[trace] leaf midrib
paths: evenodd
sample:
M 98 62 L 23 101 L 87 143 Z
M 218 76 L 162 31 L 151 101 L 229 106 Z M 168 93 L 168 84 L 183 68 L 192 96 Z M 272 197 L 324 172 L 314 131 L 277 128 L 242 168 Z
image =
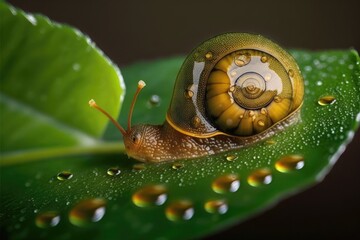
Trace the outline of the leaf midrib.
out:
M 85 132 L 78 129 L 57 119 L 50 115 L 44 112 L 42 112 L 35 108 L 22 102 L 15 99 L 7 95 L 0 91 L 0 102 L 2 102 L 6 105 L 11 105 L 15 107 L 15 109 L 21 109 L 21 113 L 43 120 L 43 122 L 47 122 L 51 125 L 58 129 L 61 129 L 61 131 L 74 137 L 75 140 L 82 145 L 88 146 L 90 145 L 94 145 L 98 140 L 93 137 Z

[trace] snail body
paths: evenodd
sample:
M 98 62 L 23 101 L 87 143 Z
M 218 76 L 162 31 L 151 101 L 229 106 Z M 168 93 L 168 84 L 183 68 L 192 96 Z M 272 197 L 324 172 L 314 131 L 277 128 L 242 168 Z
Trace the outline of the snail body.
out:
M 124 143 L 128 156 L 144 162 L 161 162 L 171 160 L 204 156 L 242 147 L 268 137 L 274 134 L 297 120 L 303 100 L 304 92 L 303 78 L 293 57 L 275 43 L 259 35 L 243 33 L 227 33 L 213 38 L 202 43 L 187 56 L 179 72 L 175 84 L 172 99 L 163 125 L 143 125 L 131 126 L 132 105 L 128 119 L 128 130 L 121 129 L 124 139 Z M 142 87 L 135 94 L 133 105 L 139 92 Z

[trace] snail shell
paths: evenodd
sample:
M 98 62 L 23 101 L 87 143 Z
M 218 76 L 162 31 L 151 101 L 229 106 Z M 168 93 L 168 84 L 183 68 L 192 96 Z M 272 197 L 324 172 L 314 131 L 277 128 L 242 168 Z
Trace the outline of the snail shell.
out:
M 220 35 L 202 43 L 185 60 L 178 75 L 174 88 L 173 96 L 166 118 L 168 123 L 176 130 L 186 135 L 199 138 L 206 138 L 218 135 L 227 135 L 241 137 L 255 136 L 270 130 L 273 126 L 283 121 L 299 109 L 303 101 L 304 91 L 303 79 L 299 69 L 293 57 L 279 46 L 268 39 L 259 35 L 244 33 L 229 33 Z
M 132 111 L 138 94 L 145 84 L 140 80 L 128 116 L 128 126 L 126 130 L 91 99 L 90 106 L 96 108 L 109 117 L 123 135 L 125 148 L 128 155 L 140 161 L 149 162 L 162 162 L 180 159 L 193 158 L 240 148 L 263 139 L 276 133 L 297 120 L 303 100 L 304 90 L 303 80 L 299 69 L 294 59 L 287 52 L 271 41 L 259 35 L 243 33 L 230 33 L 217 36 L 203 43 L 192 52 L 185 60 L 178 75 L 174 88 L 173 97 L 163 125 L 152 125 L 144 124 L 131 126 Z

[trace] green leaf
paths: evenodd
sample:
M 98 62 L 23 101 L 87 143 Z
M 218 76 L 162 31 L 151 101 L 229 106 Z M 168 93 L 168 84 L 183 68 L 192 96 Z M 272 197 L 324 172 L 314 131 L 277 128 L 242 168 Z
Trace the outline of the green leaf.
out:
M 97 138 L 103 134 L 108 120 L 89 107 L 87 103 L 92 97 L 107 107 L 108 111 L 115 116 L 119 114 L 120 103 L 122 99 L 124 86 L 122 77 L 118 68 L 111 63 L 89 38 L 77 30 L 68 26 L 55 23 L 43 16 L 27 14 L 8 6 L 4 3 L 0 3 L 0 10 L 1 18 L 0 27 L 1 31 L 0 42 L 1 49 L 0 54 L 0 110 L 2 119 L 0 136 L 1 142 L 0 153 L 9 155 L 27 151 L 58 146 L 94 145 Z
M 91 149 L 85 147 L 81 156 L 63 156 L 64 149 L 59 148 L 57 156 L 43 150 L 42 160 L 0 167 L 1 194 L 0 198 L 1 204 L 0 225 L 2 234 L 11 239 L 74 239 L 78 238 L 99 239 L 140 239 L 145 238 L 179 239 L 200 237 L 248 218 L 256 213 L 262 211 L 281 199 L 322 180 L 344 150 L 358 128 L 360 119 L 360 62 L 358 54 L 353 50 L 313 52 L 295 50 L 291 52 L 299 64 L 305 79 L 305 100 L 301 112 L 301 122 L 289 127 L 267 141 L 257 143 L 247 148 L 199 159 L 185 160 L 160 164 L 144 164 L 142 170 L 133 170 L 135 162 L 123 153 L 115 153 L 122 150 L 122 145 L 118 143 L 119 150 L 114 149 L 112 144 L 106 142 L 96 146 L 102 154 L 91 154 Z M 124 123 L 136 84 L 139 79 L 145 79 L 148 85 L 141 94 L 134 113 L 134 123 L 151 123 L 160 124 L 164 119 L 171 97 L 173 84 L 184 57 L 135 64 L 124 68 L 123 72 L 129 90 L 120 119 Z M 162 198 L 165 202 L 159 206 L 139 207 L 133 203 L 133 194 L 140 189 L 153 184 L 160 184 L 167 188 L 167 198 Z M 180 200 L 190 201 L 193 205 L 194 215 L 188 214 L 189 220 L 170 221 L 164 212 L 173 203 Z M 224 192 L 212 186 L 216 179 L 229 174 L 238 176 L 240 184 L 238 191 L 233 185 L 232 192 Z M 291 171 L 283 173 L 283 168 L 276 167 L 276 161 L 287 156 L 302 156 L 304 165 L 299 164 Z M 92 206 L 98 204 L 97 218 L 87 215 L 83 216 L 74 210 L 79 209 L 79 203 L 87 199 L 97 199 Z M 229 208 L 224 214 L 207 212 L 203 205 L 210 200 L 224 200 Z M 257 169 L 266 169 L 272 175 L 266 179 L 268 184 L 257 186 L 249 178 Z M 56 226 L 51 227 L 39 218 L 49 211 L 58 214 L 51 223 Z M 112 126 L 108 126 L 104 140 L 122 139 Z M 317 102 L 324 96 L 332 96 L 336 101 L 323 106 Z M 148 103 L 154 93 L 160 97 L 160 104 Z M 2 115 L 2 119 L 10 122 L 15 121 L 14 115 Z M 120 172 L 117 176 L 113 170 L 113 175 L 107 173 L 110 167 L 116 167 Z M 22 57 L 17 55 L 9 66 L 10 69 Z M 28 74 L 38 74 L 39 70 L 34 67 Z M 71 68 L 62 70 L 61 75 L 67 75 Z M 95 114 L 90 115 L 93 123 L 98 121 Z M 63 176 L 56 176 L 64 170 L 70 173 Z M 30 157 L 30 153 L 24 152 L 22 158 Z M 12 163 L 11 158 L 4 156 L 8 163 Z M 81 68 L 78 72 L 88 71 L 88 68 Z M 13 132 L 7 132 L 7 137 L 12 137 Z M 0 16 L 6 16 L 3 7 Z M 12 81 L 8 86 L 16 85 L 16 81 Z M 67 180 L 60 180 L 67 176 L 73 176 Z M 112 97 L 111 92 L 107 92 L 105 96 Z M 7 77 L 3 76 L 1 81 L 7 81 Z M 134 202 L 141 206 L 138 199 Z M 50 92 L 49 97 L 57 93 Z M 29 139 L 34 139 L 34 135 L 30 135 Z M 65 154 L 74 153 L 66 150 Z M 105 102 L 104 106 L 112 108 Z M 105 200 L 105 216 L 103 206 Z M 40 134 L 42 128 L 37 128 Z

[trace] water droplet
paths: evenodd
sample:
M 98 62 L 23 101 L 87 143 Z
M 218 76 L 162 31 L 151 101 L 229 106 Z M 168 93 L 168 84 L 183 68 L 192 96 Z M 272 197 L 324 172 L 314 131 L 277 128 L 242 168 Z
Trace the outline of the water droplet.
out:
M 81 67 L 82 66 L 78 63 L 74 63 L 72 66 L 73 70 L 75 71 L 79 71 Z
M 259 169 L 252 172 L 247 179 L 249 184 L 254 187 L 258 187 L 258 186 L 270 184 L 272 181 L 272 177 L 271 172 L 269 169 L 265 168 L 263 169 Z
M 186 90 L 185 91 L 185 97 L 188 98 L 192 98 L 194 94 L 194 92 L 192 90 L 188 89 Z
M 223 214 L 227 212 L 228 208 L 228 206 L 225 200 L 209 200 L 211 201 L 207 201 L 204 205 L 205 210 L 210 213 L 214 213 Z
M 142 188 L 135 192 L 132 196 L 132 200 L 135 205 L 139 207 L 159 206 L 163 204 L 164 204 L 167 199 L 167 188 L 163 185 L 150 185 Z
M 241 55 L 236 55 L 234 61 L 237 66 L 241 67 L 246 65 L 251 61 L 251 57 L 250 54 L 239 54 Z
M 306 72 L 310 72 L 312 69 L 312 67 L 310 66 L 305 66 L 304 69 Z
M 192 218 L 194 214 L 194 210 L 192 202 L 185 200 L 182 200 L 171 203 L 166 209 L 165 212 L 166 216 L 169 220 L 174 221 L 188 220 Z
M 49 212 L 44 212 L 36 216 L 35 221 L 36 226 L 40 228 L 43 228 L 54 227 L 59 224 L 60 220 L 60 215 L 55 211 L 47 211 Z
M 323 96 L 319 98 L 318 103 L 319 105 L 324 106 L 331 105 L 336 102 L 336 98 L 334 96 L 328 95 L 327 96 Z
M 214 57 L 213 56 L 212 52 L 209 52 L 205 54 L 205 58 L 208 60 L 210 60 Z
M 267 115 L 267 111 L 266 108 L 262 108 L 261 110 L 261 114 L 266 115 Z
M 262 56 L 261 58 L 261 62 L 264 63 L 268 61 L 268 58 L 266 56 Z
M 235 155 L 228 155 L 227 157 L 226 155 L 226 160 L 229 161 L 233 161 L 237 159 L 238 157 Z
M 116 167 L 112 167 L 107 170 L 107 174 L 110 176 L 115 176 L 120 174 L 121 172 L 122 171 L 118 168 Z
M 265 122 L 263 120 L 259 120 L 257 123 L 258 125 L 262 127 L 265 126 Z
M 221 176 L 214 180 L 212 184 L 212 188 L 214 192 L 222 194 L 224 193 L 231 192 L 235 192 L 239 189 L 240 185 L 240 182 L 238 176 L 234 174 L 229 174 L 227 175 Z
M 146 169 L 146 165 L 143 163 L 136 163 L 138 164 L 134 164 L 132 168 L 133 170 L 140 171 Z
M 196 128 L 200 127 L 201 123 L 201 121 L 199 117 L 198 116 L 194 116 L 192 119 L 191 123 L 194 128 Z
M 290 77 L 294 77 L 294 71 L 291 69 L 289 69 L 288 74 Z
M 274 101 L 278 103 L 281 102 L 281 97 L 277 96 L 275 96 L 274 99 Z
M 298 170 L 303 168 L 304 166 L 304 160 L 303 156 L 299 155 L 287 155 L 289 156 L 284 156 L 279 159 L 275 164 L 275 168 L 280 172 L 287 173 L 285 172 L 289 172 L 293 170 Z
M 62 181 L 71 179 L 73 176 L 73 174 L 71 172 L 67 171 L 63 171 L 59 173 L 58 172 L 57 179 L 61 181 Z
M 85 226 L 93 222 L 97 222 L 101 220 L 103 217 L 105 213 L 106 207 L 106 202 L 104 199 L 100 198 L 92 198 L 94 199 L 90 199 L 84 200 L 80 202 L 72 208 L 69 214 L 69 220 L 73 225 L 78 226 Z
M 269 145 L 272 145 L 276 143 L 276 141 L 272 140 L 266 140 L 265 143 Z
M 156 95 L 152 95 L 149 100 L 149 105 L 153 107 L 159 106 L 161 101 L 161 100 L 160 96 Z
M 182 163 L 173 163 L 171 168 L 175 170 L 176 170 L 180 169 L 184 167 L 184 164 Z
M 272 76 L 271 73 L 266 73 L 264 76 L 265 81 L 270 81 Z
M 35 26 L 36 24 L 37 26 L 37 19 L 31 14 L 24 14 L 24 15 L 31 24 Z

